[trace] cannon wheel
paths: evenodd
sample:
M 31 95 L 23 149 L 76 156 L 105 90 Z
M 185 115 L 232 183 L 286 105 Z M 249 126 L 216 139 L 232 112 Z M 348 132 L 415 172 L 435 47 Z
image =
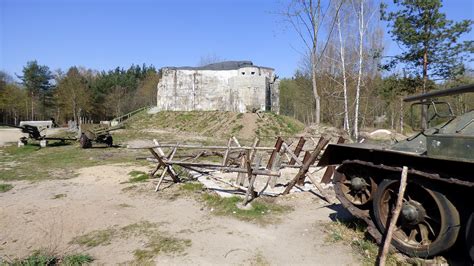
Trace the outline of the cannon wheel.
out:
M 468 252 L 472 262 L 474 263 L 474 212 L 473 212 L 468 220 L 466 231 L 466 241 Z
M 108 147 L 112 147 L 113 143 L 113 139 L 111 135 L 108 135 L 105 140 L 105 144 L 106 143 Z
M 80 144 L 81 148 L 85 149 L 87 148 L 91 148 L 92 146 L 92 141 L 85 135 L 87 134 L 82 133 L 80 139 Z
M 399 250 L 408 255 L 422 257 L 430 257 L 448 249 L 455 243 L 459 233 L 460 220 L 458 211 L 450 201 L 442 194 L 414 183 L 409 183 L 405 191 L 402 208 L 393 233 L 392 244 Z M 375 222 L 381 232 L 385 232 L 387 222 L 390 218 L 398 197 L 399 181 L 386 179 L 380 183 L 374 196 L 373 203 L 374 216 Z
M 356 167 L 347 167 L 350 165 L 345 165 L 344 169 L 344 173 L 336 173 L 334 180 L 334 188 L 337 195 L 341 195 L 354 205 L 359 206 L 363 206 L 368 204 L 372 199 L 374 194 L 377 187 L 374 181 L 362 168 Z

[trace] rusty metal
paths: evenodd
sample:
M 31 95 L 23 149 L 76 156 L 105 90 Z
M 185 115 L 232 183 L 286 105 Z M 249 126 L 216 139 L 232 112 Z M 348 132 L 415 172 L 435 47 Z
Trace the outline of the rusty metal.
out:
M 92 147 L 92 142 L 103 143 L 110 147 L 113 145 L 113 138 L 110 132 L 116 130 L 121 129 L 124 125 L 118 125 L 114 127 L 109 127 L 105 125 L 99 124 L 81 124 L 80 129 L 81 134 L 80 138 L 80 142 L 81 148 L 88 148 Z
M 321 180 L 321 183 L 327 184 L 330 182 L 335 170 L 335 166 L 331 165 L 329 165 L 326 170 Z M 345 140 L 343 137 L 339 137 L 337 143 L 337 144 L 341 144 L 345 142 Z
M 457 232 L 465 232 L 470 230 L 468 221 L 472 222 L 473 217 L 469 217 L 474 211 L 474 207 L 469 200 L 474 192 L 474 110 L 457 117 L 440 113 L 437 105 L 439 102 L 434 97 L 452 95 L 464 92 L 474 92 L 474 83 L 467 86 L 410 97 L 406 101 L 420 100 L 419 104 L 432 106 L 434 113 L 428 121 L 436 121 L 438 125 L 427 129 L 416 134 L 387 148 L 375 145 L 361 143 L 349 144 L 333 144 L 329 145 L 320 160 L 317 166 L 329 166 L 322 181 L 330 180 L 331 165 L 340 165 L 334 175 L 336 195 L 346 209 L 355 216 L 361 218 L 369 225 L 368 230 L 376 240 L 380 242 L 380 233 L 385 230 L 380 224 L 380 201 L 385 202 L 383 198 L 383 191 L 390 182 L 398 182 L 399 174 L 405 165 L 408 169 L 409 186 L 426 190 L 435 195 L 436 208 L 446 223 L 438 223 L 446 227 L 439 232 L 420 227 L 418 234 L 425 234 L 420 241 L 428 241 L 434 239 L 430 244 L 412 245 L 414 236 L 411 228 L 402 227 L 410 236 L 398 238 L 392 244 L 405 254 L 412 256 L 430 257 L 445 252 L 455 241 L 464 242 L 473 251 L 473 239 L 465 236 Z M 361 184 L 360 179 L 351 180 L 361 174 L 363 178 L 370 178 L 378 185 L 373 197 L 363 204 L 356 206 L 346 194 L 353 193 L 352 189 L 358 189 Z M 421 199 L 415 200 L 418 194 L 416 188 L 409 193 L 407 201 L 410 205 L 405 211 L 413 213 L 424 213 Z M 410 219 L 403 215 L 401 223 L 406 223 Z M 343 185 L 350 186 L 349 190 L 342 190 Z M 372 221 L 371 215 L 377 218 L 376 223 Z M 431 238 L 427 238 L 427 233 L 433 234 Z M 421 220 L 421 215 L 413 221 Z M 440 119 L 446 121 L 440 124 Z M 414 198 L 413 203 L 409 198 Z M 470 254 L 473 261 L 474 255 Z
M 410 174 L 415 175 L 426 178 L 447 183 L 453 184 L 470 187 L 474 187 L 474 182 L 465 181 L 454 178 L 442 177 L 438 174 L 428 173 L 421 171 L 413 169 L 409 169 L 408 172 Z M 396 172 L 402 172 L 402 167 L 391 166 L 383 165 L 377 165 L 371 162 L 364 161 L 360 160 L 346 160 L 341 164 L 347 164 L 351 163 L 368 166 L 374 168 L 391 171 Z

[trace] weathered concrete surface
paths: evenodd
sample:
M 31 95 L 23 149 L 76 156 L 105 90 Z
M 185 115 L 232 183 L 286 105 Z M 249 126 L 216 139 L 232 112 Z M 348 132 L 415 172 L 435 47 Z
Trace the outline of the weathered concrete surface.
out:
M 162 77 L 157 87 L 157 107 L 161 110 L 181 111 L 202 110 L 215 110 L 241 112 L 253 111 L 257 110 L 279 112 L 279 82 L 274 73 L 273 69 L 264 67 L 254 66 L 250 61 L 230 61 L 210 65 L 202 67 L 168 67 L 162 68 Z

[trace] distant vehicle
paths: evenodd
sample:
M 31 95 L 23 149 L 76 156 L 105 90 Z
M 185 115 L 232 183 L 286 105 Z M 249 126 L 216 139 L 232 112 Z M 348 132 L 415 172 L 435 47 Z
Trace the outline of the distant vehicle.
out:
M 354 215 L 365 220 L 369 226 L 369 231 L 378 239 L 385 232 L 386 226 L 396 202 L 402 166 L 408 166 L 408 183 L 405 194 L 402 209 L 393 234 L 392 245 L 405 254 L 424 258 L 433 256 L 448 250 L 455 244 L 466 247 L 466 253 L 474 263 L 474 109 L 460 116 L 454 115 L 449 104 L 435 99 L 440 97 L 474 92 L 474 84 L 465 86 L 432 92 L 403 99 L 407 102 L 414 102 L 411 107 L 424 106 L 432 113 L 428 122 L 443 122 L 420 132 L 387 148 L 362 143 L 329 145 L 319 162 L 319 166 L 332 165 L 340 165 L 334 175 L 335 192 L 344 207 Z

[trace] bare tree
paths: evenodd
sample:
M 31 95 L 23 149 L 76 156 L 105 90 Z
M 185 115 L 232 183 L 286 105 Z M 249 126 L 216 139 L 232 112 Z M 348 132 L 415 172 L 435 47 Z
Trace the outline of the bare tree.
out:
M 340 54 L 342 73 L 343 84 L 344 104 L 344 130 L 346 130 L 346 132 L 350 133 L 349 115 L 348 104 L 347 80 L 345 64 L 345 46 L 344 41 L 342 37 L 341 21 L 340 14 L 337 14 L 336 19 L 337 23 L 339 40 L 340 46 Z
M 329 38 L 331 35 L 333 27 L 335 23 L 335 16 L 331 21 L 332 26 L 329 32 L 326 32 L 327 38 L 324 42 L 319 40 L 323 37 L 323 33 L 319 30 L 327 17 L 329 7 L 331 3 L 330 0 L 327 5 L 323 6 L 321 0 L 293 0 L 290 3 L 282 14 L 288 24 L 289 23 L 298 35 L 309 53 L 311 64 L 311 68 L 312 90 L 315 101 L 315 124 L 319 125 L 321 121 L 321 102 L 320 91 L 317 82 L 317 76 L 319 64 L 323 54 L 327 46 Z M 339 9 L 343 2 L 342 0 L 337 9 L 336 14 L 338 13 Z M 317 51 L 319 47 L 322 51 Z

